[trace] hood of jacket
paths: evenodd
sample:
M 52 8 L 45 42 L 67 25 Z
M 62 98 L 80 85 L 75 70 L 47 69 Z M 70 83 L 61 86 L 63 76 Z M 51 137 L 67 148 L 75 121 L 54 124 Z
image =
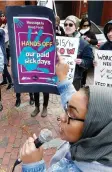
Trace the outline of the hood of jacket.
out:
M 107 31 L 108 25 L 110 25 L 111 24 L 112 26 L 112 20 L 107 23 L 106 24 L 104 27 L 104 34 L 108 42 L 109 41 L 110 42 L 107 36 Z

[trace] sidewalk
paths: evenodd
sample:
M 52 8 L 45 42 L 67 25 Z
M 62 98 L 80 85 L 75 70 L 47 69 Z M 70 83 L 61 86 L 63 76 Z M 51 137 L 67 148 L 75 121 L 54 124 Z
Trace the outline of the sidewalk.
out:
M 29 105 L 29 94 L 23 93 L 21 96 L 21 105 L 19 108 L 15 108 L 14 103 L 15 105 L 15 94 L 13 90 L 13 89 L 6 91 L 5 85 L 2 89 L 2 94 L 3 110 L 0 114 L 0 172 L 11 172 L 11 169 L 14 163 L 18 156 L 19 151 L 21 147 L 28 137 L 28 132 L 36 133 L 38 137 L 40 132 L 43 128 L 47 128 L 51 130 L 53 134 L 53 139 L 50 143 L 46 144 L 45 145 L 44 160 L 46 161 L 47 167 L 51 158 L 55 152 L 57 147 L 63 142 L 59 138 L 59 134 L 57 122 L 57 116 L 64 112 L 63 111 L 60 101 L 60 96 L 50 94 L 50 99 L 48 109 L 48 116 L 44 118 L 41 118 L 40 114 L 34 118 L 33 119 L 30 115 L 31 113 L 34 109 L 34 105 L 32 106 Z M 90 72 L 87 82 L 88 84 L 92 84 L 93 82 L 93 74 L 94 73 Z M 21 165 L 20 165 L 16 168 L 15 172 L 21 172 Z M 42 105 L 43 95 L 41 94 L 40 98 L 41 106 L 40 105 L 42 111 Z

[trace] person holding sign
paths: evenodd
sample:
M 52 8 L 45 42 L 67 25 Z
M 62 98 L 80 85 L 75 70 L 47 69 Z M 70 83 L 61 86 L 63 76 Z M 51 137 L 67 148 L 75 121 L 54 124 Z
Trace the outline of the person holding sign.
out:
M 94 75 L 94 84 L 96 85 L 100 85 L 102 88 L 102 86 L 112 88 L 112 64 L 111 60 L 112 62 L 111 56 L 112 58 L 112 20 L 108 22 L 104 27 L 104 34 L 107 40 L 104 44 L 100 46 L 99 50 L 96 50 L 95 53 L 95 59 L 93 63 L 93 64 L 95 68 Z
M 40 97 L 40 93 L 38 92 L 39 93 L 34 93 L 34 94 L 35 108 L 33 112 L 31 113 L 31 117 L 34 117 L 39 114 L 40 110 L 40 103 L 39 99 Z M 47 108 L 49 100 L 49 93 L 44 93 L 43 91 L 43 109 L 41 113 L 41 117 L 46 117 L 47 115 Z
M 77 20 L 75 16 L 68 16 L 65 20 L 64 26 L 65 30 L 65 35 L 69 37 L 78 37 L 80 38 L 79 43 L 78 53 L 77 58 L 75 61 L 76 62 L 76 66 L 75 71 L 73 85 L 75 86 L 76 90 L 79 90 L 83 85 L 83 73 L 88 70 L 88 69 L 92 67 L 93 63 L 93 56 L 92 49 L 88 42 L 83 39 L 80 34 L 77 30 L 79 25 L 79 21 Z
M 105 172 L 111 172 L 112 170 L 112 131 L 111 133 L 112 123 L 112 91 L 108 88 L 101 87 L 97 86 L 91 86 L 82 88 L 78 91 L 75 90 L 71 82 L 66 79 L 68 71 L 68 65 L 59 60 L 59 62 L 56 67 L 56 72 L 60 82 L 58 84 L 58 89 L 60 93 L 65 113 L 58 118 L 59 126 L 59 130 L 61 139 L 65 140 L 64 142 L 57 151 L 51 161 L 50 166 L 47 170 L 43 158 L 43 151 L 42 147 L 36 149 L 34 142 L 36 138 L 37 138 L 35 134 L 27 140 L 20 151 L 20 157 L 23 163 L 22 168 L 22 172 L 30 172 L 34 171 L 39 172 L 46 172 L 44 171 L 51 172 L 67 172 L 71 171 L 76 172 L 96 172 L 100 171 Z
M 102 50 L 112 50 L 112 20 L 110 21 L 105 25 L 104 30 L 104 34 L 107 40 L 107 42 L 102 45 L 99 49 Z
M 112 50 L 112 20 L 108 22 L 104 27 L 104 34 L 107 40 L 107 42 L 100 46 L 99 50 Z M 93 62 L 94 68 L 97 64 L 97 61 L 94 60 Z
M 15 106 L 18 107 L 20 106 L 21 102 L 21 94 L 20 93 L 16 93 L 16 99 Z M 32 105 L 34 104 L 34 100 L 33 93 L 29 93 L 29 95 L 30 99 L 29 104 Z

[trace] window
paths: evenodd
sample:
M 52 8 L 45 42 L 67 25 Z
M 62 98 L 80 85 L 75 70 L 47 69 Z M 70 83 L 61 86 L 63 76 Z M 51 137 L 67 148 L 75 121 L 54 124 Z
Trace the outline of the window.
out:
M 96 34 L 102 34 L 102 31 L 100 29 L 100 27 L 99 29 L 97 25 L 95 25 L 91 20 L 91 31 Z

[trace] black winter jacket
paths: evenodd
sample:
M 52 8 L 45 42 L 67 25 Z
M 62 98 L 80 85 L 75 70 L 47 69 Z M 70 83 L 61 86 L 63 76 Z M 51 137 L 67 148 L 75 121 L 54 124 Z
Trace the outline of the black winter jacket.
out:
M 108 40 L 107 33 L 107 26 L 111 24 L 112 26 L 112 20 L 108 22 L 104 27 L 104 34 L 107 40 L 107 42 L 100 46 L 102 47 L 98 48 L 101 50 L 112 50 L 112 41 Z
M 88 31 L 84 34 L 83 35 L 86 36 L 91 39 L 89 43 L 92 45 L 97 45 L 98 43 L 98 41 L 95 35 L 92 31 L 88 30 L 90 31 Z M 80 35 L 82 36 L 82 34 Z

